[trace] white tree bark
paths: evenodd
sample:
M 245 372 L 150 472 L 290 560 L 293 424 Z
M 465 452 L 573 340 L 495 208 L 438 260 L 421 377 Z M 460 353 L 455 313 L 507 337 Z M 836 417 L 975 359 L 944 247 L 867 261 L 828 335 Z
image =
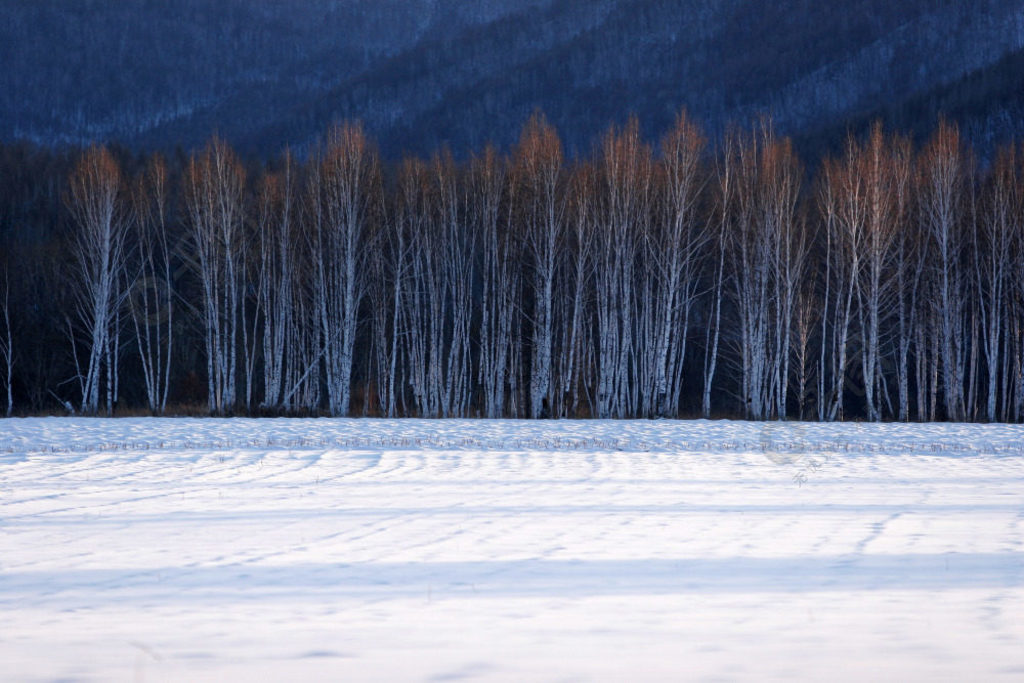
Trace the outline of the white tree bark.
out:
M 553 384 L 553 347 L 556 329 L 554 292 L 560 267 L 564 228 L 562 186 L 562 149 L 557 133 L 540 115 L 535 115 L 524 127 L 515 156 L 515 178 L 521 189 L 517 194 L 520 201 L 521 218 L 524 224 L 521 230 L 526 239 L 530 270 L 529 293 L 532 302 L 531 329 L 531 356 L 529 381 L 531 417 L 550 416 Z
M 966 185 L 966 162 L 957 129 L 943 123 L 926 149 L 921 162 L 921 203 L 924 225 L 930 237 L 933 252 L 932 271 L 937 297 L 934 303 L 942 371 L 942 390 L 947 420 L 962 421 L 966 417 L 965 394 L 965 367 L 963 354 L 966 342 L 963 335 L 965 296 L 961 257 L 964 246 L 962 236 L 961 213 Z
M 1015 148 L 1009 148 L 1001 151 L 995 163 L 985 193 L 976 238 L 977 242 L 973 250 L 979 300 L 978 308 L 981 319 L 982 341 L 987 371 L 985 414 L 987 421 L 996 421 L 999 415 L 1000 373 L 1006 371 L 1001 354 L 1008 332 L 1004 323 L 1012 305 L 1008 298 L 1013 255 L 1017 246 L 1017 238 L 1024 230 L 1019 168 Z
M 705 142 L 696 127 L 683 112 L 677 119 L 675 128 L 661 141 L 662 160 L 660 165 L 664 176 L 663 215 L 652 231 L 647 259 L 654 284 L 651 300 L 654 316 L 651 322 L 653 382 L 644 412 L 665 417 L 678 416 L 684 379 L 682 372 L 689 332 L 690 315 L 698 290 L 700 265 L 710 238 L 708 223 L 698 220 L 697 205 L 701 187 L 700 162 Z
M 507 180 L 505 168 L 494 149 L 489 147 L 482 156 L 474 159 L 471 172 L 473 218 L 481 254 L 481 296 L 479 316 L 479 344 L 478 379 L 482 392 L 484 417 L 497 418 L 505 415 L 507 386 L 511 367 L 512 327 L 516 310 L 519 272 L 517 243 L 513 236 L 511 222 L 503 219 L 503 196 Z
M 331 131 L 325 148 L 315 163 L 317 169 L 311 173 L 311 188 L 309 201 L 316 206 L 312 209 L 317 281 L 315 291 L 322 338 L 326 386 L 329 412 L 337 416 L 349 414 L 355 342 L 359 319 L 359 306 L 365 292 L 368 224 L 378 207 L 380 182 L 379 162 L 361 127 L 354 124 L 342 124 Z
M 121 172 L 116 162 L 106 149 L 93 147 L 84 154 L 70 180 L 68 206 L 77 226 L 73 235 L 75 292 L 79 326 L 88 350 L 87 362 L 80 372 L 80 385 L 82 389 L 81 411 L 94 415 L 99 409 L 101 380 L 105 370 L 107 381 L 107 412 L 112 410 L 114 400 L 113 391 L 119 350 L 116 346 L 118 311 L 123 302 L 125 289 L 122 285 L 122 270 L 125 265 L 125 247 L 128 222 L 122 194 Z
M 134 195 L 136 243 L 137 277 L 129 298 L 133 326 L 145 384 L 148 408 L 153 415 L 163 414 L 167 404 L 174 336 L 173 332 L 175 305 L 170 246 L 167 223 L 168 199 L 168 184 L 166 167 L 161 157 L 155 157 L 137 181 Z
M 597 226 L 596 257 L 594 261 L 598 351 L 597 356 L 598 375 L 596 403 L 598 416 L 602 418 L 625 417 L 635 413 L 635 396 L 631 395 L 631 367 L 635 359 L 634 336 L 634 314 L 637 304 L 634 292 L 636 262 L 638 251 L 637 238 L 645 232 L 650 210 L 651 156 L 650 149 L 640 142 L 637 122 L 633 120 L 621 131 L 611 130 L 604 138 L 600 167 L 603 197 Z
M 224 414 L 234 409 L 236 404 L 238 352 L 242 281 L 243 249 L 241 232 L 244 215 L 244 172 L 239 161 L 224 142 L 214 139 L 202 153 L 193 156 L 186 171 L 185 198 L 187 217 L 197 257 L 195 262 L 203 292 L 204 339 L 207 361 L 208 385 L 208 405 L 211 413 Z

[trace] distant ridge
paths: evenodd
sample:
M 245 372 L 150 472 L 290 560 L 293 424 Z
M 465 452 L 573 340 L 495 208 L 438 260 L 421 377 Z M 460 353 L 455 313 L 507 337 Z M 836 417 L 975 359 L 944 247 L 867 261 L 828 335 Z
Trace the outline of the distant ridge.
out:
M 770 112 L 782 132 L 800 137 L 809 148 L 878 116 L 907 131 L 930 130 L 939 112 L 959 121 L 979 147 L 1020 132 L 1024 0 L 906 0 L 809 1 L 805 0 L 511 0 L 465 3 L 452 0 L 309 0 L 300 6 L 284 0 L 183 0 L 171 6 L 139 0 L 105 4 L 44 0 L 10 4 L 0 11 L 0 140 L 26 139 L 46 146 L 106 139 L 135 148 L 192 147 L 217 132 L 247 153 L 275 155 L 285 144 L 303 148 L 336 119 L 360 118 L 392 158 L 406 151 L 425 153 L 447 144 L 457 153 L 486 143 L 510 144 L 524 119 L 540 107 L 560 130 L 570 151 L 585 152 L 604 125 L 636 113 L 650 138 L 667 128 L 683 106 L 715 137 L 729 124 Z

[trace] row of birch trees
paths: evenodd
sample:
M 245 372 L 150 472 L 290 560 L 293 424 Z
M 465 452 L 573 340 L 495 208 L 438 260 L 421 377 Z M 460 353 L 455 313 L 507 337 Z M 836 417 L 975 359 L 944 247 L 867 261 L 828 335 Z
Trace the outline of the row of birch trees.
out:
M 944 124 L 920 147 L 877 126 L 808 173 L 790 144 L 765 121 L 710 148 L 696 125 L 681 113 L 674 128 L 652 146 L 633 122 L 610 128 L 587 158 L 567 159 L 556 131 L 538 114 L 524 126 L 518 144 L 506 153 L 489 147 L 462 161 L 447 153 L 384 164 L 359 124 L 337 125 L 304 160 L 288 154 L 269 164 L 246 167 L 225 142 L 214 140 L 174 171 L 156 155 L 130 177 L 105 147 L 86 149 L 66 185 L 65 200 L 71 227 L 62 247 L 71 296 L 63 323 L 74 368 L 75 408 L 85 413 L 112 412 L 128 382 L 154 414 L 166 412 L 174 385 L 189 371 L 205 380 L 206 409 L 212 413 L 618 418 L 728 415 L 759 419 L 1020 421 L 1024 412 L 1024 153 L 1009 145 L 982 166 L 951 125 Z M 6 362 L 8 393 L 15 348 L 6 300 L 0 357 Z

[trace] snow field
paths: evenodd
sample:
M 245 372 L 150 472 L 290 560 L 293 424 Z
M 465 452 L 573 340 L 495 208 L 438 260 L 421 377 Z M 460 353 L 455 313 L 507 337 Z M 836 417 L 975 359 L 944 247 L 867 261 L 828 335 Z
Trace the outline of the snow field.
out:
M 0 420 L 0 677 L 4 680 L 648 680 L 1020 680 L 1024 675 L 1024 429 L 1017 426 L 760 424 L 736 422 L 569 422 L 370 420 L 57 419 Z

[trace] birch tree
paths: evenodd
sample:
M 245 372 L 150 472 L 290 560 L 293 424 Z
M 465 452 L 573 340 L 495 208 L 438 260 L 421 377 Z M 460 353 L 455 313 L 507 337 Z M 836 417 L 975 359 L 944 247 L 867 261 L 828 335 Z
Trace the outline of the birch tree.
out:
M 401 391 L 401 380 L 400 359 L 404 305 L 403 294 L 410 256 L 403 209 L 398 192 L 389 192 L 386 214 L 380 222 L 372 243 L 372 280 L 369 294 L 377 377 L 377 390 L 382 414 L 388 417 L 394 417 L 398 414 Z
M 122 193 L 122 178 L 119 166 L 106 148 L 92 147 L 83 154 L 70 178 L 67 204 L 76 226 L 72 236 L 73 260 L 73 277 L 78 330 L 85 343 L 86 357 L 84 364 L 76 361 L 81 397 L 81 411 L 94 415 L 99 409 L 102 379 L 106 378 L 106 412 L 111 414 L 116 396 L 117 366 L 119 355 L 119 313 L 125 294 L 122 277 L 124 264 L 128 221 Z
M 897 418 L 907 422 L 910 418 L 910 381 L 912 360 L 920 365 L 927 353 L 926 349 L 915 345 L 918 329 L 927 316 L 921 316 L 920 302 L 924 294 L 926 283 L 924 277 L 928 249 L 920 230 L 910 218 L 915 215 L 913 183 L 907 185 L 904 203 L 904 219 L 899 223 L 895 240 L 895 251 L 896 363 L 898 403 Z M 912 158 L 909 142 L 902 141 L 895 148 L 894 164 L 907 165 Z M 924 395 L 924 385 L 917 381 L 916 386 L 919 398 Z M 912 359 L 910 353 L 912 347 L 917 349 L 917 359 Z M 899 173 L 908 172 L 900 169 Z
M 799 420 L 806 419 L 809 400 L 811 398 L 813 373 L 815 369 L 812 359 L 812 339 L 821 315 L 821 302 L 814 290 L 813 282 L 805 282 L 801 284 L 796 303 L 794 327 L 794 359 L 796 366 L 796 385 L 797 415 Z
M 171 249 L 167 223 L 170 190 L 166 165 L 161 157 L 154 156 L 136 182 L 133 196 L 134 206 L 135 253 L 138 276 L 129 300 L 138 353 L 140 358 L 148 408 L 152 414 L 159 415 L 165 412 L 169 390 L 174 336 L 175 307 Z
M 998 153 L 985 187 L 973 254 L 981 319 L 982 341 L 987 371 L 985 411 L 986 420 L 993 422 L 999 416 L 997 403 L 1001 393 L 1005 400 L 1006 394 L 1000 391 L 1000 376 L 1010 373 L 1003 350 L 1008 332 L 1006 322 L 1012 311 L 1010 294 L 1014 252 L 1020 247 L 1018 241 L 1024 227 L 1023 220 L 1020 167 L 1016 147 L 1003 147 Z
M 379 210 L 380 172 L 378 159 L 360 125 L 347 123 L 332 129 L 310 175 L 310 194 L 316 277 L 315 296 L 323 347 L 323 358 L 329 412 L 339 416 L 349 414 L 354 351 L 359 319 L 359 309 L 367 284 L 367 242 L 368 224 Z
M 517 310 L 520 273 L 518 269 L 520 244 L 514 239 L 508 215 L 506 191 L 507 171 L 504 163 L 493 147 L 487 147 L 481 155 L 473 159 L 470 166 L 470 209 L 479 243 L 481 292 L 479 319 L 479 340 L 478 381 L 482 394 L 484 416 L 490 418 L 502 417 L 505 413 L 513 340 L 513 326 Z
M 859 336 L 859 358 L 868 420 L 878 421 L 882 418 L 880 401 L 883 384 L 881 365 L 883 332 L 892 325 L 891 317 L 897 312 L 899 254 L 897 248 L 897 238 L 906 215 L 910 165 L 908 144 L 899 140 L 888 142 L 877 124 L 864 144 L 850 138 L 841 167 L 831 166 L 826 169 L 827 201 L 835 203 L 825 208 L 831 218 L 832 242 L 837 247 L 830 252 L 837 293 L 834 310 L 838 314 L 834 350 L 840 357 L 833 370 L 835 400 L 833 418 L 842 410 L 847 362 L 847 346 L 850 323 L 855 319 Z
M 774 398 L 773 412 L 775 417 L 785 418 L 787 414 L 794 319 L 797 300 L 805 271 L 809 244 L 806 224 L 798 212 L 798 207 L 803 171 L 794 153 L 789 140 L 776 140 L 770 130 L 764 131 L 766 152 L 763 180 L 763 213 L 772 246 L 772 269 L 774 280 L 774 353 L 772 363 L 772 394 Z
M 929 237 L 932 256 L 932 276 L 937 297 L 933 303 L 941 364 L 942 391 L 947 419 L 961 421 L 966 418 L 964 353 L 966 342 L 964 331 L 965 287 L 962 259 L 965 246 L 961 222 L 963 206 L 968 188 L 969 161 L 963 149 L 958 129 L 943 121 L 924 150 L 918 166 L 920 203 L 923 225 Z
M 290 153 L 286 153 L 281 171 L 263 176 L 258 193 L 258 207 L 256 216 L 258 265 L 257 292 L 263 316 L 260 339 L 262 352 L 263 397 L 260 404 L 263 409 L 289 410 L 293 384 L 309 369 L 292 357 L 299 354 L 299 348 L 289 343 L 297 337 L 294 328 L 301 323 L 296 319 L 297 277 L 296 271 L 297 259 L 296 248 L 299 241 L 296 237 L 298 212 L 295 203 L 296 164 Z M 302 373 L 297 376 L 287 371 L 290 366 Z
M 645 231 L 649 208 L 652 162 L 650 148 L 640 141 L 638 122 L 633 118 L 621 131 L 613 128 L 604 135 L 599 162 L 600 183 L 599 212 L 596 227 L 594 268 L 598 378 L 596 403 L 598 418 L 627 417 L 636 411 L 631 382 L 631 365 L 634 360 L 634 311 L 636 304 L 634 289 L 639 236 Z
M 739 337 L 742 379 L 741 397 L 744 401 L 745 414 L 748 419 L 763 419 L 768 416 L 769 406 L 767 381 L 770 333 L 769 300 L 771 288 L 770 260 L 771 248 L 769 235 L 762 229 L 766 225 L 757 220 L 757 176 L 760 152 L 760 143 L 754 139 L 734 145 L 736 157 L 724 163 L 734 164 L 736 188 L 730 207 L 730 259 L 735 309 L 739 320 Z
M 713 212 L 709 220 L 713 244 L 714 272 L 711 286 L 708 319 L 708 324 L 705 331 L 705 348 L 703 370 L 702 415 L 706 418 L 711 417 L 711 397 L 718 366 L 721 335 L 722 308 L 725 292 L 727 241 L 736 198 L 737 185 L 736 178 L 737 168 L 735 147 L 739 142 L 736 135 L 731 133 L 725 136 L 722 153 L 717 160 Z
M 436 156 L 429 165 L 413 159 L 405 162 L 400 180 L 404 219 L 409 228 L 410 260 L 404 293 L 408 368 L 410 388 L 419 414 L 429 417 L 466 415 L 468 411 L 473 379 L 471 360 L 470 334 L 474 308 L 472 290 L 474 278 L 473 261 L 475 237 L 467 222 L 463 186 L 451 155 L 445 152 Z
M 678 415 L 683 387 L 683 372 L 692 311 L 700 283 L 700 265 L 711 236 L 706 222 L 701 220 L 698 213 L 701 173 L 700 161 L 705 140 L 683 111 L 677 118 L 675 126 L 661 141 L 662 211 L 648 234 L 646 259 L 654 284 L 648 303 L 653 314 L 650 327 L 652 383 L 642 412 L 666 417 Z
M 436 383 L 431 378 L 431 368 L 437 365 L 432 355 L 437 336 L 430 324 L 440 325 L 443 312 L 442 301 L 432 295 L 441 288 L 435 280 L 432 234 L 426 228 L 429 207 L 428 168 L 421 160 L 408 158 L 402 162 L 398 177 L 397 222 L 409 245 L 407 265 L 403 266 L 408 274 L 400 280 L 401 290 L 398 300 L 402 306 L 401 323 L 403 327 L 403 354 L 405 358 L 405 375 L 415 409 L 423 417 L 433 417 L 439 414 L 439 407 L 433 387 Z
M 521 188 L 517 194 L 529 259 L 529 298 L 531 302 L 531 353 L 529 383 L 531 417 L 550 416 L 552 396 L 553 344 L 555 336 L 555 315 L 554 296 L 564 233 L 562 185 L 561 181 L 563 157 L 561 143 L 556 132 L 540 114 L 532 117 L 524 127 L 514 157 L 515 177 Z
M 214 138 L 201 153 L 193 155 L 186 169 L 184 190 L 187 220 L 196 252 L 195 264 L 202 289 L 202 305 L 204 328 L 204 345 L 207 361 L 208 405 L 211 413 L 227 414 L 236 408 L 239 335 L 241 324 L 241 299 L 243 292 L 244 259 L 242 227 L 245 213 L 244 201 L 245 173 L 233 151 L 221 140 Z
M 582 390 L 592 415 L 592 378 L 588 370 L 593 366 L 592 330 L 588 316 L 594 275 L 592 266 L 594 247 L 596 208 L 594 168 L 589 164 L 581 164 L 572 173 L 568 182 L 567 256 L 564 265 L 565 270 L 563 290 L 559 298 L 562 324 L 556 375 L 560 381 L 560 389 L 553 406 L 556 416 L 577 415 L 580 408 Z
M 735 146 L 737 158 L 725 161 L 736 165 L 736 190 L 730 206 L 731 219 L 730 254 L 735 307 L 739 318 L 743 396 L 748 418 L 785 417 L 794 308 L 807 247 L 806 236 L 796 214 L 800 171 L 789 140 L 777 140 L 769 124 L 764 123 L 757 135 Z
M 845 164 L 832 160 L 826 160 L 819 192 L 819 205 L 825 223 L 826 243 L 826 277 L 825 314 L 822 321 L 822 345 L 819 384 L 821 400 L 819 419 L 835 420 L 844 418 L 844 401 L 849 361 L 849 341 L 855 312 L 853 307 L 862 265 L 866 200 L 865 180 L 848 158 Z
M 474 275 L 475 234 L 466 221 L 464 183 L 458 168 L 450 154 L 445 153 L 435 157 L 433 164 L 434 220 L 433 229 L 438 236 L 437 269 L 440 275 L 440 290 L 434 295 L 443 297 L 450 311 L 450 319 L 439 321 L 446 329 L 442 329 L 441 342 L 436 351 L 442 352 L 440 373 L 435 376 L 440 380 L 439 392 L 441 414 L 446 417 L 467 415 L 473 378 L 472 372 L 470 335 L 473 312 L 472 290 Z

